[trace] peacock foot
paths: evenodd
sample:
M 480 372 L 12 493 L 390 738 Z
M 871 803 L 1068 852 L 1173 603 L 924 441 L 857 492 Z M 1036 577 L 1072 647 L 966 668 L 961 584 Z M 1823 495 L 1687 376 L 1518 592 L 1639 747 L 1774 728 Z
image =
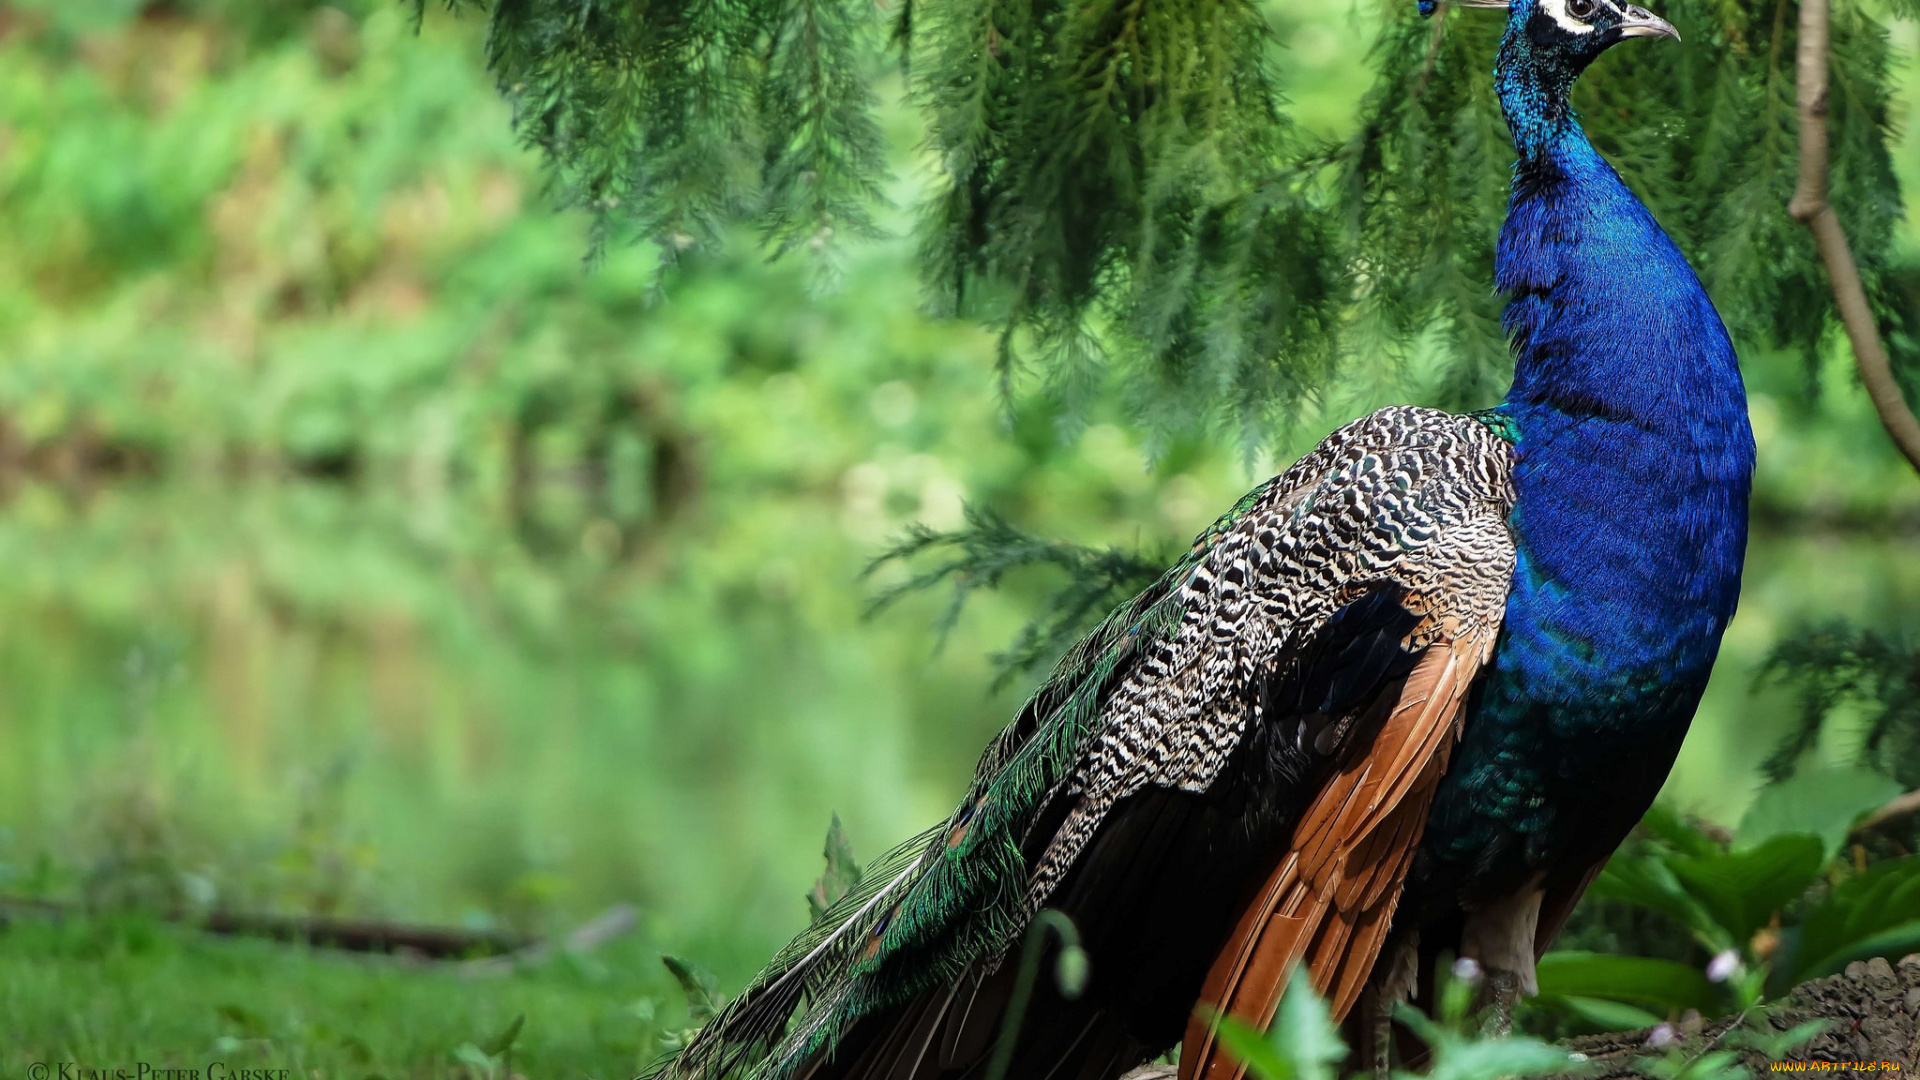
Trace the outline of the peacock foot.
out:
M 1513 971 L 1489 966 L 1485 971 L 1485 977 L 1480 996 L 1482 1008 L 1481 1019 L 1481 1034 L 1490 1037 L 1503 1037 L 1512 1032 L 1514 1008 L 1523 991 L 1525 977 Z

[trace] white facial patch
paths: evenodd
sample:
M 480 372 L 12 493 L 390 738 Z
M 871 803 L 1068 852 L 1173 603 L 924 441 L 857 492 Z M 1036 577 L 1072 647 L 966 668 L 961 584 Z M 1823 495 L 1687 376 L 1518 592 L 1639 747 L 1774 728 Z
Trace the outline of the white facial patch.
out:
M 1594 27 L 1571 16 L 1566 9 L 1567 0 L 1539 0 L 1538 7 L 1552 18 L 1563 29 L 1572 34 L 1587 34 L 1594 32 Z

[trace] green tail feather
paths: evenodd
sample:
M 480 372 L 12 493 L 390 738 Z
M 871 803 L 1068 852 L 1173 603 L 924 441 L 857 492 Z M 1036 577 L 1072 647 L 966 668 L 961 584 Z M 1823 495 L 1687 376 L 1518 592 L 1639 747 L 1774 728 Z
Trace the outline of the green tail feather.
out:
M 1015 719 L 986 749 L 961 807 L 945 821 L 871 863 L 854 886 L 777 954 L 742 994 L 718 1013 L 686 1048 L 649 1071 L 648 1080 L 785 1080 L 810 1054 L 830 1048 L 858 1019 L 898 1005 L 931 988 L 952 985 L 976 960 L 999 956 L 1018 942 L 1030 917 L 1024 906 L 1027 872 L 1020 850 L 1027 829 L 1057 786 L 1068 777 L 1089 737 L 1096 734 L 1105 693 L 1141 648 L 1167 636 L 1181 619 L 1180 586 L 1226 530 L 1271 490 L 1271 481 L 1249 493 L 1197 538 L 1189 553 L 1144 591 L 1112 612 L 1065 654 Z M 956 843 L 949 840 L 963 825 L 966 831 Z

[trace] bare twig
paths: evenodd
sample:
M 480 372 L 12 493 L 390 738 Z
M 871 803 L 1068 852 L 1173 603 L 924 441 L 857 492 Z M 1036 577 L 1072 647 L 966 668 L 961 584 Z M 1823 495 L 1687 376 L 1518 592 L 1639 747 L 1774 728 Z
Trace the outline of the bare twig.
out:
M 1863 840 L 1872 832 L 1920 813 L 1920 788 L 1896 797 L 1859 821 L 1850 832 L 1849 839 L 1856 842 Z
M 478 952 L 506 952 L 526 946 L 527 939 L 509 932 L 478 931 L 375 921 L 214 911 L 197 920 L 200 930 L 218 935 L 268 938 L 301 942 L 317 947 L 364 953 L 403 953 L 437 959 L 453 958 Z
M 1797 95 L 1800 149 L 1798 184 L 1788 212 L 1809 228 L 1829 274 L 1839 315 L 1853 348 L 1860 377 L 1889 436 L 1911 465 L 1920 471 L 1920 423 L 1904 401 L 1865 294 L 1860 275 L 1837 215 L 1829 200 L 1828 68 L 1830 37 L 1830 0 L 1801 0 L 1797 62 Z
M 1423 98 L 1435 70 L 1437 59 L 1443 40 L 1443 33 L 1448 13 L 1448 0 L 1439 0 L 1430 18 L 1430 36 L 1421 72 L 1415 82 L 1412 95 L 1416 99 Z
M 632 931 L 637 924 L 638 912 L 634 905 L 622 903 L 611 907 L 589 922 L 575 929 L 559 947 L 568 954 L 583 955 Z M 502 956 L 484 957 L 466 961 L 459 966 L 461 974 L 468 977 L 482 977 L 507 974 L 521 967 L 544 962 L 554 954 L 554 946 L 544 941 Z
M 615 904 L 556 944 L 504 931 L 478 931 L 387 922 L 217 911 L 205 913 L 171 912 L 158 914 L 164 921 L 185 923 L 213 935 L 269 938 L 382 959 L 397 957 L 408 962 L 435 960 L 456 962 L 461 975 L 475 976 L 502 974 L 548 959 L 557 951 L 578 955 L 588 953 L 633 931 L 639 916 L 634 905 Z M 0 922 L 23 916 L 59 919 L 92 915 L 85 906 L 73 903 L 0 895 Z
M 152 913 L 163 921 L 186 923 L 213 935 L 266 938 L 349 952 L 405 955 L 433 959 L 454 959 L 479 953 L 514 953 L 537 944 L 533 938 L 505 931 L 480 931 L 369 920 L 237 912 L 218 910 L 207 912 L 173 911 Z M 0 920 L 20 915 L 63 918 L 92 914 L 84 905 L 12 896 L 0 896 Z

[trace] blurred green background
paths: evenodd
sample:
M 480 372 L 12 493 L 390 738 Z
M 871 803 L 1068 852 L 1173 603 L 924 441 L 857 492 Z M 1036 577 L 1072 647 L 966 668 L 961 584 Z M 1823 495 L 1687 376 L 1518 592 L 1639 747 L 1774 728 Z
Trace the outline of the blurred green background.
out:
M 519 147 L 481 59 L 480 23 L 431 10 L 419 31 L 399 4 L 12 0 L 0 5 L 0 893 L 150 906 L 211 905 L 554 931 L 621 900 L 640 905 L 644 946 L 696 957 L 733 988 L 800 926 L 830 812 L 869 857 L 944 814 L 1023 687 L 991 691 L 992 663 L 1048 584 L 1037 577 L 975 601 L 942 646 L 931 629 L 946 598 L 925 595 L 867 620 L 866 562 L 913 521 L 950 528 L 972 501 L 1050 536 L 1175 548 L 1276 465 L 1225 444 L 1148 445 L 1120 407 L 1096 406 L 1093 424 L 1065 423 L 1021 383 L 1003 408 L 985 330 L 921 315 L 907 216 L 927 176 L 916 112 L 889 100 L 894 239 L 849 245 L 826 267 L 804 252 L 770 263 L 749 239 L 659 276 L 657 251 L 636 244 L 585 265 L 586 220 L 547 209 L 537 160 Z M 1842 350 L 1812 371 L 1797 357 L 1744 355 L 1762 464 L 1747 587 L 1713 684 L 1664 797 L 1677 810 L 1736 821 L 1794 704 L 1784 692 L 1750 688 L 1758 660 L 1794 624 L 1841 614 L 1872 625 L 1920 607 L 1920 486 L 1888 447 Z M 1271 0 L 1299 118 L 1319 132 L 1342 133 L 1364 88 L 1370 7 L 1347 0 Z M 1364 364 L 1284 433 L 1282 459 L 1367 407 L 1425 393 L 1419 362 L 1386 371 Z M 1910 213 L 1905 243 L 1920 247 L 1920 137 L 1909 122 L 1920 91 L 1914 24 L 1901 23 L 1900 157 Z

